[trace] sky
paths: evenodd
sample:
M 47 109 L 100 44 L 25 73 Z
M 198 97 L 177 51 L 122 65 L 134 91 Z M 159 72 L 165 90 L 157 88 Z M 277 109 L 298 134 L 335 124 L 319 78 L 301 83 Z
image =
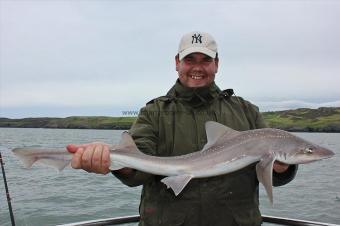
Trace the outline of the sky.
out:
M 14 118 L 37 117 L 96 116 L 123 116 L 124 111 L 137 111 L 153 98 L 164 95 L 176 81 L 177 75 L 174 58 L 177 53 L 179 41 L 183 34 L 193 31 L 204 31 L 210 33 L 217 40 L 220 63 L 215 83 L 222 89 L 233 88 L 236 94 L 254 103 L 263 111 L 294 109 L 303 107 L 314 108 L 331 106 L 340 107 L 340 1 L 334 0 L 234 0 L 216 1 L 200 0 L 192 1 L 166 0 L 162 1 L 130 0 L 76 0 L 0 0 L 0 117 Z

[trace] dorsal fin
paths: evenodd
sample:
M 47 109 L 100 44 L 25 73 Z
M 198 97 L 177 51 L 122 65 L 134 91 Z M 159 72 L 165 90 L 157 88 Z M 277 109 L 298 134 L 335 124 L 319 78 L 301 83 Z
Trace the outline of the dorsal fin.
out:
M 122 147 L 120 148 L 128 149 L 130 151 L 139 151 L 133 139 L 129 133 L 125 131 L 125 132 L 122 133 L 121 138 L 119 145 L 120 146 L 116 148 Z
M 211 121 L 207 121 L 205 124 L 207 139 L 207 143 L 202 150 L 203 151 L 205 150 L 215 143 L 216 143 L 217 140 L 223 136 L 228 136 L 226 137 L 237 135 L 241 132 L 239 132 L 228 127 L 224 125 L 217 122 Z

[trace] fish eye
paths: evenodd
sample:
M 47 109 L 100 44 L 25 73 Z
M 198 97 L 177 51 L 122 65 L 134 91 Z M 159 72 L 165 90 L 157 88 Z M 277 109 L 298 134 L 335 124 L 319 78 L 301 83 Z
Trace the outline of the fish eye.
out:
M 303 149 L 303 153 L 306 154 L 312 154 L 313 153 L 313 149 L 308 147 L 308 148 Z

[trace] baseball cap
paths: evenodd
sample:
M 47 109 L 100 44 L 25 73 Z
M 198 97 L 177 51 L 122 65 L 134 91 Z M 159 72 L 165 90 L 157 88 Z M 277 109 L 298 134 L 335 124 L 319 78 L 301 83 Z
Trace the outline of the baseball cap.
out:
M 195 31 L 186 34 L 183 36 L 180 42 L 178 52 L 179 56 L 179 60 L 181 60 L 186 56 L 192 53 L 197 52 L 205 54 L 215 59 L 217 51 L 217 46 L 216 42 L 213 37 L 209 34 L 205 32 L 201 32 Z

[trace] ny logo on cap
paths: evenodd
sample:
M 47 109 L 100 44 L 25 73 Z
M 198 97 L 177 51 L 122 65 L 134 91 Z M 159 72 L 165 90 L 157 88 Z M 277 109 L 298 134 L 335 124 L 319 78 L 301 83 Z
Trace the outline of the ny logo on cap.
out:
M 192 37 L 192 45 L 195 41 L 195 43 L 199 43 L 197 42 L 202 43 L 202 36 L 199 34 L 194 34 Z

